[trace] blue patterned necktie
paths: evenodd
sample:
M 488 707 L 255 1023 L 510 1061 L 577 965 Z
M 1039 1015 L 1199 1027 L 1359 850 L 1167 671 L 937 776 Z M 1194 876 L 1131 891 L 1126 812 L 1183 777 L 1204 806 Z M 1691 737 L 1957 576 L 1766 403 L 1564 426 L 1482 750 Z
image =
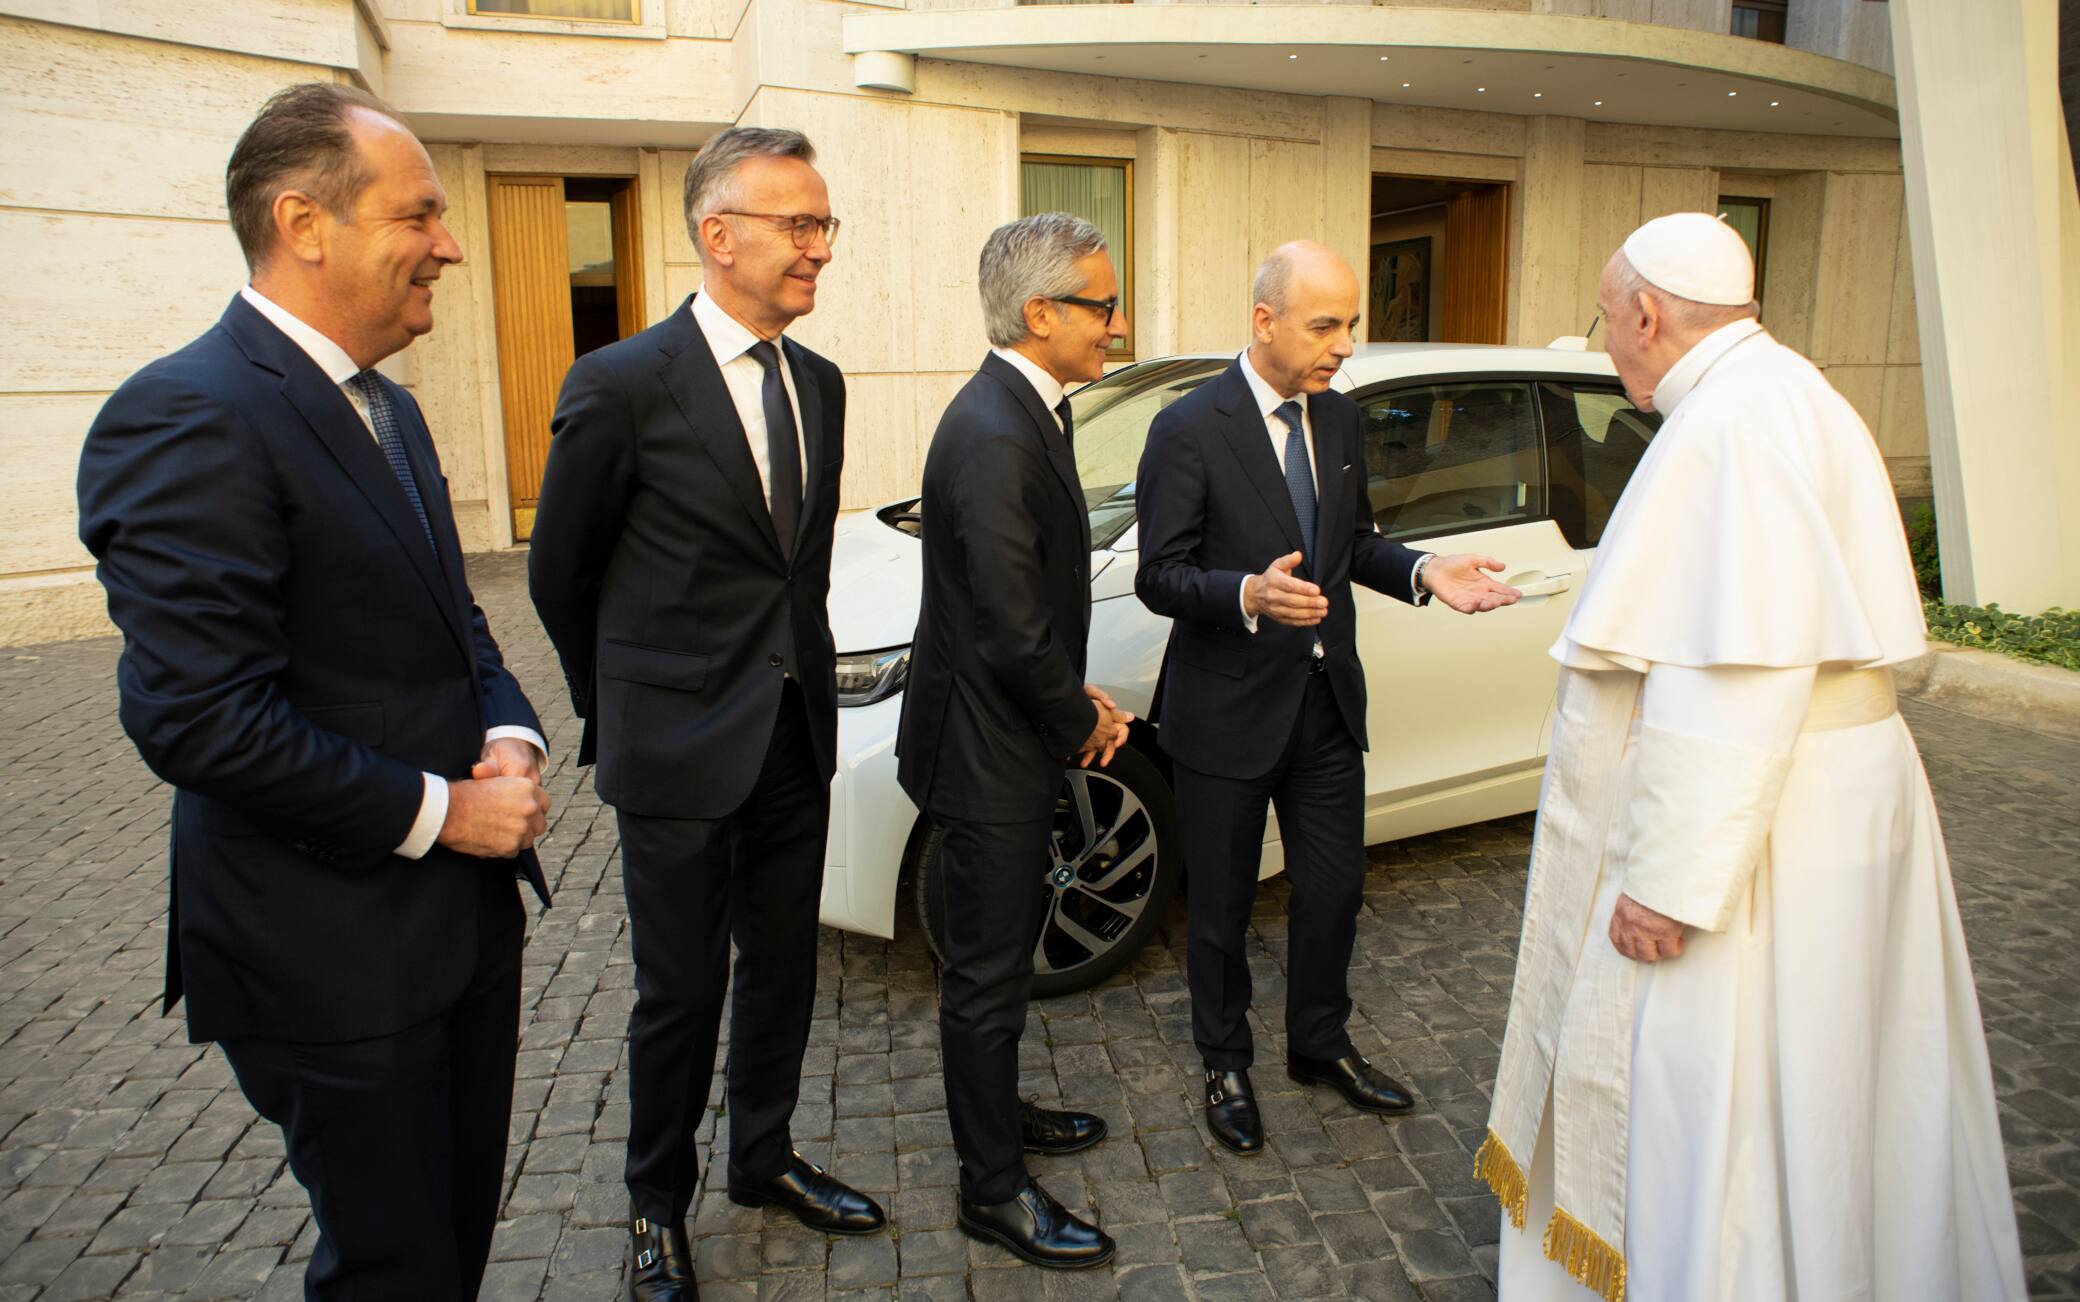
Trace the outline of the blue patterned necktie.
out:
M 1301 409 L 1297 401 L 1288 400 L 1280 404 L 1273 413 L 1288 429 L 1285 451 L 1285 479 L 1300 528 L 1304 552 L 1311 554 L 1314 548 L 1317 499 L 1314 480 L 1306 446 Z
M 393 405 L 376 372 L 365 370 L 351 377 L 347 381 L 363 399 L 379 445 L 422 527 L 430 548 L 438 554 L 422 499 L 407 458 L 401 429 Z

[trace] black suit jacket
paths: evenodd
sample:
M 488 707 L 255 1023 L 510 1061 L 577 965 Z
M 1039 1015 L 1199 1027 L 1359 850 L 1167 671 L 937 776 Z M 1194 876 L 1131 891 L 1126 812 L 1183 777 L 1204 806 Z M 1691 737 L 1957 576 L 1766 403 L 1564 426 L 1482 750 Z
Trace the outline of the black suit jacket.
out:
M 579 762 L 595 762 L 599 798 L 630 814 L 676 818 L 720 818 L 734 811 L 749 793 L 772 735 L 791 643 L 817 758 L 827 778 L 835 769 L 836 682 L 826 602 L 843 456 L 845 388 L 837 366 L 789 339 L 783 345 L 796 390 L 804 449 L 804 501 L 790 557 L 783 554 L 741 420 L 687 301 L 661 324 L 577 359 L 562 389 L 530 547 L 529 574 L 533 600 L 562 663 L 576 711 L 586 722 Z
M 1088 514 L 1073 455 L 1053 415 L 1017 369 L 991 353 L 943 414 L 928 454 L 923 481 L 923 590 L 898 739 L 899 781 L 915 802 L 933 815 L 982 822 L 1023 821 L 1051 811 L 1064 767 L 1098 724 L 1097 709 L 1083 691 L 1090 612 Z
M 126 642 L 118 671 L 122 723 L 152 770 L 175 787 L 166 1008 L 186 993 L 191 1039 L 246 1036 L 328 1042 L 386 1034 L 423 1021 L 455 1002 L 471 977 L 484 911 L 520 919 L 512 861 L 476 860 L 436 846 L 418 862 L 395 857 L 423 803 L 423 772 L 466 779 L 491 725 L 540 726 L 471 597 L 435 446 L 409 393 L 385 380 L 437 545 L 437 556 L 378 445 L 345 396 L 295 343 L 239 298 L 213 330 L 129 379 L 101 409 L 84 443 L 78 485 L 82 533 Z M 517 864 L 547 897 L 532 850 Z
M 1248 780 L 1268 772 L 1284 751 L 1300 707 L 1316 637 L 1325 648 L 1327 674 L 1341 714 L 1360 749 L 1366 748 L 1366 685 L 1355 641 L 1353 580 L 1407 602 L 1417 552 L 1376 533 L 1367 487 L 1359 408 L 1345 395 L 1327 391 L 1307 398 L 1315 445 L 1318 532 L 1312 544 L 1303 539 L 1284 476 L 1239 360 L 1215 379 L 1173 403 L 1154 419 L 1138 474 L 1139 558 L 1135 590 L 1150 611 L 1174 619 L 1155 710 L 1161 744 L 1177 761 L 1214 776 Z M 1315 628 L 1293 628 L 1263 616 L 1254 635 L 1245 627 L 1238 593 L 1244 578 L 1296 549 L 1307 555 L 1300 576 L 1318 584 L 1329 601 L 1328 617 Z

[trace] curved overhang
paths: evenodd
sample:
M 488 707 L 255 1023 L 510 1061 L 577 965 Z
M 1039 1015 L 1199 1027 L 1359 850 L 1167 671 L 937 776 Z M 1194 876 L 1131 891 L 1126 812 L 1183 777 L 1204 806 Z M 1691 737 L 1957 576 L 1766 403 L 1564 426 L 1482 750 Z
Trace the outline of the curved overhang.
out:
M 899 55 L 1103 77 L 1218 86 L 1285 94 L 1366 98 L 1387 104 L 1736 131 L 1897 138 L 1899 133 L 1895 79 L 1863 66 L 1767 42 L 1664 25 L 1553 15 L 1351 5 L 1033 5 L 1003 8 L 850 15 L 844 21 L 845 50 L 855 56 Z

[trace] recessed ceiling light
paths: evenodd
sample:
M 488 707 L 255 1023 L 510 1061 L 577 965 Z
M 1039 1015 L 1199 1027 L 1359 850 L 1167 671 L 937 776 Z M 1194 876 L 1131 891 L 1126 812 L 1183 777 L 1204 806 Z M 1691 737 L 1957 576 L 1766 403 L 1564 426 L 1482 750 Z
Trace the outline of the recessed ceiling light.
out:
M 1383 55 L 1379 57 L 1379 61 L 1384 62 L 1389 61 L 1390 56 Z
M 1737 91 L 1728 91 L 1727 93 L 1728 97 L 1736 97 L 1738 93 Z
M 1780 106 L 1780 101 L 1771 101 L 1769 106 L 1773 108 Z
M 1290 54 L 1287 56 L 1289 60 L 1296 60 L 1299 56 L 1296 54 Z
M 1402 89 L 1410 88 L 1411 83 L 1402 82 Z
M 1602 106 L 1603 101 L 1597 100 L 1593 102 L 1593 106 Z
M 1477 93 L 1485 93 L 1487 88 L 1483 86 L 1477 88 Z

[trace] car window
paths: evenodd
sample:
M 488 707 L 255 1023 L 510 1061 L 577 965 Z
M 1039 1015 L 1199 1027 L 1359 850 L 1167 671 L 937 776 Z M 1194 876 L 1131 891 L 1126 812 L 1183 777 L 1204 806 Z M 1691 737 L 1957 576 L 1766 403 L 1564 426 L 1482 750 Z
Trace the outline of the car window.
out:
M 1637 410 L 1615 382 L 1554 382 L 1539 384 L 1547 438 L 1550 511 L 1571 546 L 1582 549 L 1596 546 L 1620 495 L 1659 426 L 1660 415 Z
M 1133 485 L 1149 427 L 1157 413 L 1228 366 L 1227 358 L 1181 358 L 1128 367 L 1080 389 L 1071 395 L 1075 457 L 1089 512 L 1093 549 L 1110 547 L 1135 521 Z
M 1528 382 L 1470 380 L 1398 388 L 1362 397 L 1368 486 L 1377 528 L 1392 538 L 1410 538 L 1491 526 L 1538 517 L 1544 510 L 1533 388 Z

